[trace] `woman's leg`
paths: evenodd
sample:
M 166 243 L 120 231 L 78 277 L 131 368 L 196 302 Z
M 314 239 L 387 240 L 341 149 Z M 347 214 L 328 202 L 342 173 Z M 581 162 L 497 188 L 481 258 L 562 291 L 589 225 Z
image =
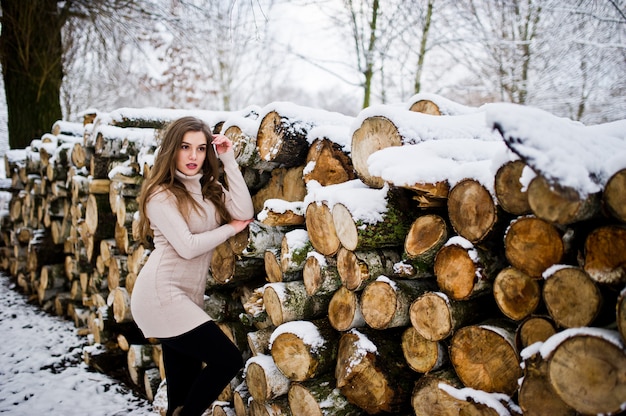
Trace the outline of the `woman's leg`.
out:
M 172 416 L 173 411 L 179 406 L 183 406 L 194 381 L 198 376 L 202 369 L 202 364 L 201 360 L 180 352 L 176 349 L 170 347 L 168 342 L 162 341 L 162 345 L 163 361 L 167 383 L 167 393 L 168 405 L 167 416 Z
M 244 364 L 240 351 L 220 329 L 214 322 L 208 322 L 188 332 L 176 337 L 162 340 L 163 345 L 167 344 L 170 349 L 176 350 L 179 354 L 200 360 L 206 365 L 193 380 L 183 405 L 182 416 L 200 416 L 219 395 L 231 379 L 235 377 Z

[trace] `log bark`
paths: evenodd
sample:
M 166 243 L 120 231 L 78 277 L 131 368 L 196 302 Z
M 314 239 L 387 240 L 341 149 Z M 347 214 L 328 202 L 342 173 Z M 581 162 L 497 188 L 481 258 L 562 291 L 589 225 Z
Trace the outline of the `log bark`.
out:
M 335 381 L 332 374 L 327 374 L 323 376 L 312 380 L 299 383 L 292 383 L 288 393 L 288 397 L 290 408 L 293 414 L 297 416 L 359 416 L 363 414 L 362 410 L 348 401 L 335 387 Z
M 436 283 L 432 280 L 392 280 L 385 276 L 381 276 L 375 281 L 370 283 L 363 291 L 360 298 L 361 308 L 366 323 L 372 328 L 380 330 L 398 327 L 403 327 L 410 324 L 410 315 L 409 310 L 414 300 L 426 292 L 436 289 Z
M 390 247 L 400 247 L 404 244 L 411 222 L 407 211 L 396 206 L 389 199 L 386 206 L 387 210 L 381 216 L 379 221 L 373 222 L 355 218 L 348 208 L 343 203 L 338 203 L 333 206 L 332 213 L 333 222 L 340 242 L 342 246 L 349 250 L 362 250 L 383 248 Z
M 317 294 L 333 294 L 342 284 L 341 279 L 338 271 L 336 258 L 332 257 L 324 256 L 316 252 L 311 252 L 307 258 L 302 273 L 303 280 L 307 294 L 310 296 Z
M 442 292 L 426 292 L 414 300 L 410 307 L 410 318 L 411 324 L 421 336 L 430 341 L 441 341 L 451 336 L 455 331 L 464 326 L 486 319 L 494 309 L 490 300 L 490 293 L 469 300 L 457 301 L 451 299 Z
M 616 304 L 616 320 L 617 328 L 621 335 L 622 339 L 626 339 L 626 291 L 622 290 L 618 296 Z
M 263 403 L 253 400 L 250 403 L 250 416 L 292 416 L 288 401 L 286 394 L 284 397 L 280 397 Z
M 243 231 L 228 239 L 234 254 L 247 257 L 260 258 L 264 258 L 266 250 L 276 248 L 280 248 L 285 235 L 290 229 L 283 227 L 271 227 L 257 221 L 253 221 Z
M 247 334 L 247 339 L 249 348 L 253 356 L 261 355 L 265 354 L 266 355 L 270 355 L 270 340 L 271 336 L 275 329 L 276 328 L 272 326 L 254 331 L 249 331 Z
M 600 211 L 601 193 L 596 193 L 585 195 L 581 195 L 574 189 L 549 182 L 543 176 L 537 176 L 530 183 L 528 189 L 528 201 L 532 211 L 537 217 L 552 223 L 562 225 L 566 225 L 587 220 L 597 215 Z
M 404 257 L 414 266 L 416 277 L 429 277 L 434 274 L 433 269 L 434 261 L 437 253 L 440 249 L 448 240 L 450 236 L 450 230 L 444 218 L 439 215 L 433 214 L 428 214 L 419 217 L 413 222 L 406 236 L 404 244 Z
M 553 350 L 548 359 L 548 377 L 552 387 L 563 401 L 577 411 L 584 414 L 616 414 L 623 410 L 623 406 L 626 396 L 626 378 L 623 373 L 626 366 L 626 355 L 623 343 L 616 332 L 597 328 L 590 328 L 586 330 L 580 328 L 563 331 L 558 344 Z
M 343 286 L 350 290 L 359 291 L 363 289 L 371 282 L 381 275 L 394 276 L 394 266 L 401 258 L 398 252 L 391 250 L 351 251 L 343 247 L 341 247 L 337 255 L 337 269 Z
M 587 237 L 585 242 L 584 259 L 584 269 L 595 282 L 610 285 L 619 285 L 626 282 L 626 228 L 615 225 L 609 225 L 594 229 Z
M 282 238 L 280 254 L 280 261 L 281 271 L 285 274 L 301 274 L 309 252 L 313 251 L 313 247 L 310 241 L 307 231 L 303 229 L 297 229 L 287 232 Z
M 543 288 L 543 299 L 549 314 L 557 325 L 565 328 L 580 327 L 590 325 L 598 315 L 603 301 L 601 292 L 594 282 L 583 270 L 577 267 L 568 266 L 560 268 L 547 276 Z
M 330 295 L 325 295 L 307 296 L 303 281 L 294 281 L 285 283 L 271 283 L 266 286 L 263 296 L 263 301 L 266 310 L 273 324 L 277 326 L 283 323 L 296 320 L 309 319 L 314 319 L 320 317 L 326 313 L 331 297 Z
M 375 331 L 364 333 L 353 329 L 343 334 L 340 338 L 335 376 L 338 387 L 343 395 L 352 403 L 364 410 L 369 414 L 375 414 L 385 412 L 400 414 L 408 410 L 408 403 L 415 376 L 415 372 L 409 371 L 401 351 L 400 332 Z
M 300 120 L 292 120 L 282 116 L 276 111 L 270 111 L 261 120 L 257 134 L 257 147 L 262 160 L 273 163 L 274 167 L 291 167 L 303 164 L 308 151 L 309 145 L 306 139 L 306 132 L 296 126 L 299 122 L 301 127 L 305 127 Z
M 205 290 L 204 308 L 205 312 L 216 322 L 236 321 L 240 314 L 244 312 L 243 306 L 240 300 L 234 297 L 233 293 L 217 289 Z
M 555 264 L 559 264 L 563 257 L 565 249 L 560 233 L 556 227 L 544 220 L 534 217 L 520 217 L 511 223 L 504 237 L 505 256 L 512 266 L 534 278 L 539 278 L 546 269 Z
M 256 134 L 248 134 L 248 123 L 251 131 L 253 129 L 258 131 L 258 120 L 244 120 L 245 126 L 232 125 L 227 127 L 223 134 L 227 136 L 233 143 L 233 148 L 237 162 L 241 166 L 263 171 L 270 171 L 277 166 L 273 163 L 262 159 L 257 148 L 257 139 Z M 257 126 L 252 126 L 253 123 Z
M 270 355 L 261 355 L 250 358 L 246 363 L 245 372 L 245 377 L 249 392 L 252 398 L 257 402 L 263 403 L 267 401 L 287 394 L 290 384 L 290 380 L 279 370 Z
M 283 324 L 277 327 L 270 340 L 271 344 L 271 355 L 276 365 L 284 375 L 293 382 L 299 382 L 315 378 L 334 369 L 337 355 L 337 344 L 340 336 L 330 325 L 327 319 L 322 319 L 311 321 L 296 321 Z
M 510 323 L 502 321 L 485 324 L 467 326 L 458 330 L 452 337 L 450 347 L 450 358 L 456 372 L 463 383 L 467 387 L 488 392 L 498 392 L 511 395 L 517 390 L 517 381 L 521 375 L 520 359 L 514 343 L 514 332 Z
M 236 387 L 233 393 L 233 405 L 235 412 L 236 416 L 249 416 L 248 402 L 251 397 L 246 383 L 244 380 L 240 385 Z
M 465 179 L 456 184 L 450 191 L 447 204 L 448 213 L 451 224 L 456 233 L 474 244 L 477 244 L 500 232 L 502 220 L 504 215 L 501 209 L 497 206 L 491 193 L 481 184 L 477 181 L 472 179 Z
M 263 265 L 263 258 L 244 257 L 236 254 L 233 250 L 229 240 L 216 247 L 211 262 L 211 273 L 214 280 L 219 284 L 223 285 L 231 283 L 239 283 L 249 281 L 262 276 L 264 270 Z
M 306 227 L 311 243 L 315 249 L 317 251 L 324 255 L 329 256 L 335 255 L 339 249 L 341 245 L 333 220 L 333 216 L 328 205 L 324 203 L 312 202 L 307 205 L 305 217 L 306 221 Z
M 541 298 L 540 286 L 538 281 L 532 278 L 525 273 L 512 267 L 507 267 L 499 272 L 494 281 L 493 289 L 493 293 L 497 306 L 504 315 L 512 320 L 519 321 L 525 318 L 534 312 L 540 304 Z
M 149 368 L 156 368 L 156 364 L 153 359 L 152 355 L 154 346 L 150 344 L 137 344 L 131 345 L 127 353 L 127 365 L 130 377 L 134 384 L 138 386 L 142 384 L 144 371 Z
M 428 340 L 419 334 L 414 327 L 409 327 L 403 332 L 402 339 L 402 348 L 404 357 L 407 363 L 412 370 L 421 373 L 426 373 L 439 370 L 448 363 L 448 358 L 447 349 L 442 342 Z
M 264 264 L 266 276 L 266 280 L 271 283 L 293 281 L 302 279 L 301 273 L 296 271 L 295 273 L 285 273 L 281 270 L 280 257 L 280 249 L 270 249 L 265 251 L 264 260 Z
M 516 216 L 529 214 L 531 210 L 528 200 L 527 188 L 521 183 L 525 169 L 530 169 L 522 160 L 515 160 L 503 164 L 496 172 L 494 185 L 495 189 L 495 193 L 499 204 L 505 211 Z
M 349 155 L 343 150 L 341 146 L 325 138 L 321 139 L 316 139 L 311 145 L 308 151 L 305 161 L 305 171 L 303 177 L 306 184 L 313 179 L 323 186 L 342 183 L 356 178 L 356 174 L 352 165 L 352 161 Z
M 603 205 L 612 217 L 622 222 L 626 222 L 626 169 L 622 169 L 612 175 L 605 186 L 603 194 Z

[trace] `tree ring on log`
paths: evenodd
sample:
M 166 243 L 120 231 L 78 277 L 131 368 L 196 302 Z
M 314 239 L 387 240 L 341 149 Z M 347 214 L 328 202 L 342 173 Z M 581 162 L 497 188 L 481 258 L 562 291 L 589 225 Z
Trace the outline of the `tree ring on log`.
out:
M 385 117 L 379 116 L 373 116 L 365 119 L 357 130 L 353 134 L 351 146 L 352 162 L 358 176 L 364 183 L 373 188 L 382 188 L 384 184 L 383 178 L 373 176 L 369 174 L 367 160 L 371 154 L 382 149 L 393 146 L 401 146 L 403 141 L 396 126 L 390 120 Z

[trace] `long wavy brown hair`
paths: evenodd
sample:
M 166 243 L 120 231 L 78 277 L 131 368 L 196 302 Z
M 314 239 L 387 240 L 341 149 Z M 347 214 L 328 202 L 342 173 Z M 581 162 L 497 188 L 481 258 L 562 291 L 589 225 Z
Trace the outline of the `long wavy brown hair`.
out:
M 192 197 L 181 182 L 176 178 L 176 155 L 181 147 L 183 138 L 186 133 L 200 131 L 205 135 L 207 142 L 207 149 L 206 156 L 201 169 L 202 173 L 201 182 L 203 197 L 213 202 L 216 208 L 216 215 L 218 222 L 225 223 L 230 222 L 232 218 L 225 205 L 223 189 L 218 181 L 219 175 L 219 163 L 214 148 L 211 144 L 213 137 L 209 127 L 200 119 L 193 117 L 183 117 L 170 123 L 165 132 L 148 179 L 144 181 L 138 200 L 139 206 L 139 218 L 137 232 L 140 241 L 145 242 L 151 233 L 150 224 L 146 214 L 146 207 L 147 203 L 153 195 L 159 192 L 167 191 L 174 195 L 177 201 L 177 205 L 184 218 L 188 221 L 191 209 L 202 214 L 199 204 Z

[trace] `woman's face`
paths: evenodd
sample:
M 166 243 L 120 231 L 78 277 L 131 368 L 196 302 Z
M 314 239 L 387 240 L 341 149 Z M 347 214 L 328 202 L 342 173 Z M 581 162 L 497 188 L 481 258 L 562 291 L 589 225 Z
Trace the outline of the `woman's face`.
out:
M 176 161 L 176 168 L 185 175 L 192 176 L 200 172 L 206 157 L 208 144 L 206 137 L 202 131 L 188 131 L 183 137 L 181 145 L 177 152 Z

